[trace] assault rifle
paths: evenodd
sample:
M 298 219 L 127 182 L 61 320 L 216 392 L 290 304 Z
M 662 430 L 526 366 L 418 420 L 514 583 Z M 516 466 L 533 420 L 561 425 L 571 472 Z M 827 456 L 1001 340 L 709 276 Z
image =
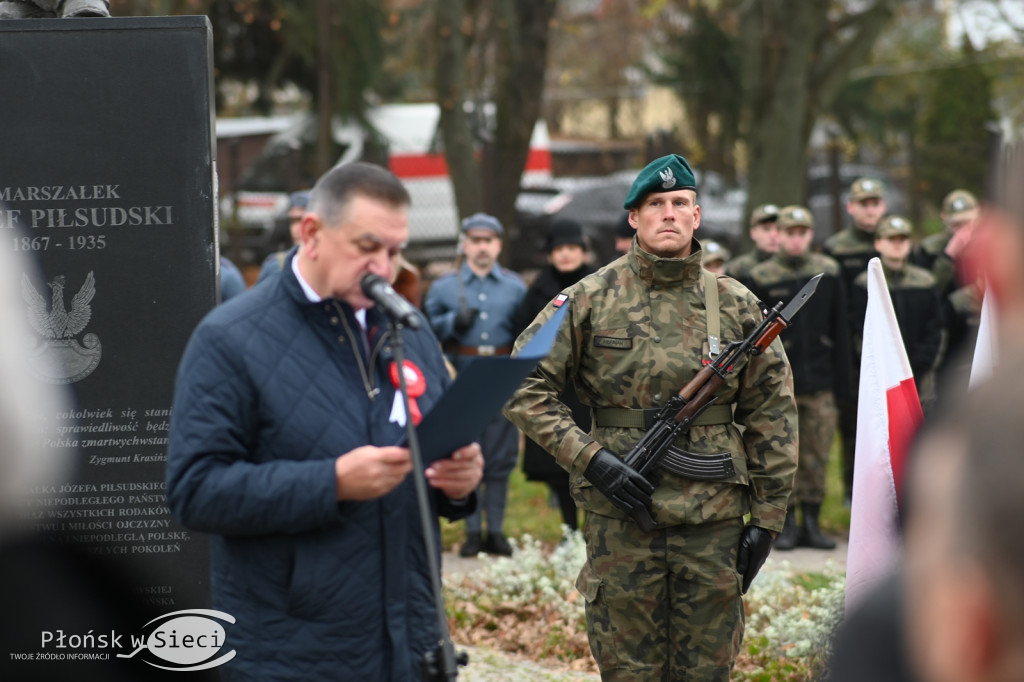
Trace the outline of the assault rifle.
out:
M 730 342 L 710 363 L 705 365 L 655 416 L 653 423 L 644 436 L 624 458 L 624 462 L 650 481 L 658 468 L 673 473 L 691 475 L 698 463 L 687 453 L 674 447 L 673 442 L 682 434 L 686 433 L 697 418 L 718 399 L 717 393 L 728 375 L 744 356 L 755 356 L 763 352 L 789 323 L 793 317 L 813 294 L 824 273 L 812 277 L 786 306 L 780 301 L 773 308 L 764 310 L 764 320 L 743 340 Z M 634 513 L 634 518 L 645 531 L 654 530 L 655 523 L 649 511 L 642 507 Z

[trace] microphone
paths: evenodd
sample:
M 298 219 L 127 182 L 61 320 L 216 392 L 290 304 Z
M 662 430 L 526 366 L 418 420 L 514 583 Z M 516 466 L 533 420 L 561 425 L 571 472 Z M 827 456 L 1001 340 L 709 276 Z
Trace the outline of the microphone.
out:
M 385 279 L 378 275 L 369 272 L 359 281 L 363 293 L 377 305 L 392 321 L 417 330 L 420 326 L 420 318 L 415 307 L 395 291 Z

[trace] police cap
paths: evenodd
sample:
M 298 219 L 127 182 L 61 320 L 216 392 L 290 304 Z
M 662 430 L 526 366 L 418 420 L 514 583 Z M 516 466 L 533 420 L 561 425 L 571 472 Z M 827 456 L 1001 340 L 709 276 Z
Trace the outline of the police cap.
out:
M 796 226 L 804 226 L 814 230 L 813 216 L 808 208 L 798 205 L 790 205 L 780 209 L 778 219 L 778 226 L 780 230 Z
M 719 261 L 724 262 L 730 260 L 730 251 L 717 242 L 708 240 L 702 244 L 702 253 L 701 262 L 705 265 Z
M 909 238 L 912 234 L 913 226 L 911 222 L 902 216 L 896 215 L 892 215 L 883 219 L 876 230 L 876 238 L 887 238 L 895 236 L 905 236 Z
M 778 219 L 779 207 L 774 204 L 763 204 L 755 208 L 751 214 L 750 221 L 750 228 L 765 222 L 773 221 Z
M 959 189 L 951 191 L 945 198 L 942 207 L 942 217 L 944 221 L 950 222 L 955 221 L 968 216 L 968 214 L 976 209 L 978 205 L 977 200 L 973 194 L 966 190 Z
M 876 198 L 880 199 L 884 198 L 884 184 L 879 180 L 874 178 L 865 177 L 855 180 L 851 186 L 849 197 L 851 201 L 856 202 L 872 198 Z
M 493 216 L 483 213 L 476 213 L 466 218 L 462 221 L 461 228 L 462 232 L 467 232 L 472 229 L 481 229 L 493 231 L 499 237 L 503 237 L 503 227 L 499 220 Z
M 289 208 L 307 209 L 311 195 L 311 192 L 307 190 L 292 192 L 289 196 Z

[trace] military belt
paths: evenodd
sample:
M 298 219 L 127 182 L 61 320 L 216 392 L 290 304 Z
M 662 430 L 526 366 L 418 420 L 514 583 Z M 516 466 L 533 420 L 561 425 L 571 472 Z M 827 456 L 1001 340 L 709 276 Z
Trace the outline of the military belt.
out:
M 662 408 L 637 409 L 610 407 L 594 409 L 594 423 L 599 427 L 635 428 L 650 429 Z M 704 426 L 733 423 L 732 405 L 728 404 L 713 404 L 708 407 L 691 423 L 695 426 Z

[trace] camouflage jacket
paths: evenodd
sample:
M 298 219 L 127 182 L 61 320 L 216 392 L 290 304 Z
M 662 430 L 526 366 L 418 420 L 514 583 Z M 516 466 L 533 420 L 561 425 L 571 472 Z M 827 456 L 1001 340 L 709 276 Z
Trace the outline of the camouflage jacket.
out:
M 574 424 L 569 409 L 556 398 L 568 382 L 574 381 L 579 399 L 589 407 L 651 408 L 662 405 L 694 376 L 708 356 L 700 244 L 694 239 L 692 254 L 686 259 L 661 259 L 644 252 L 635 241 L 629 253 L 565 290 L 570 307 L 549 356 L 542 360 L 505 407 L 506 415 L 569 471 L 575 499 L 588 512 L 617 517 L 625 516 L 582 476 L 594 453 L 603 446 L 623 457 L 643 435 L 643 429 L 593 426 L 589 435 Z M 754 524 L 776 532 L 782 528 L 796 465 L 797 423 L 791 369 L 779 338 L 763 354 L 747 360 L 731 373 L 719 393 L 719 403 L 734 405 L 734 423 L 692 427 L 675 445 L 694 453 L 731 453 L 736 472 L 729 480 L 708 482 L 687 479 L 663 472 L 655 487 L 653 511 L 659 525 L 692 524 L 741 516 L 749 511 Z M 718 276 L 722 344 L 745 337 L 763 319 L 754 297 L 748 290 L 730 277 Z M 555 311 L 557 299 L 544 309 L 516 342 L 517 351 Z
M 771 258 L 772 254 L 768 252 L 755 248 L 729 261 L 725 266 L 725 273 L 731 277 L 740 280 L 748 276 L 751 269 L 761 263 Z
M 936 286 L 941 298 L 946 296 L 959 286 L 956 275 L 956 263 L 944 252 L 952 237 L 952 233 L 945 231 L 929 235 L 922 240 L 911 253 L 909 259 L 910 263 L 928 270 L 936 280 Z
M 911 260 L 915 265 L 929 269 L 934 259 L 944 252 L 952 237 L 952 233 L 945 229 L 944 231 L 931 234 L 925 237 L 919 242 L 912 255 Z
M 936 290 L 934 277 L 926 270 L 908 263 L 898 270 L 882 263 L 882 268 L 910 365 L 916 379 L 920 382 L 923 376 L 934 369 L 941 360 L 941 353 L 944 345 L 945 323 L 943 307 Z M 866 311 L 868 277 L 866 271 L 856 279 L 850 294 L 851 305 Z M 863 344 L 864 320 L 862 316 L 852 327 L 855 355 L 859 357 Z
M 823 243 L 823 252 L 838 262 L 840 266 L 844 289 L 848 292 L 852 291 L 853 282 L 861 273 L 866 272 L 868 260 L 879 255 L 874 246 L 875 233 L 864 231 L 852 225 L 832 235 Z

